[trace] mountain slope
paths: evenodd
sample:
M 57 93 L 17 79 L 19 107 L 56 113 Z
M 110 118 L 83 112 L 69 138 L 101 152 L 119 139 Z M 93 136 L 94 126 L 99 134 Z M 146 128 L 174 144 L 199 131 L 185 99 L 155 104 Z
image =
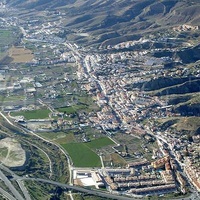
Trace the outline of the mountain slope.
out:
M 62 0 L 7 0 L 7 5 L 21 9 L 31 9 L 40 10 L 59 11 L 63 13 L 63 22 L 64 26 L 72 30 L 81 30 L 81 32 L 88 32 L 92 37 L 86 40 L 94 40 L 98 43 L 111 40 L 111 44 L 113 38 L 118 38 L 119 41 L 123 41 L 131 36 L 145 32 L 156 31 L 170 28 L 174 26 L 185 24 L 200 25 L 200 12 L 199 14 L 200 5 L 200 1 L 180 0 L 124 0 Z

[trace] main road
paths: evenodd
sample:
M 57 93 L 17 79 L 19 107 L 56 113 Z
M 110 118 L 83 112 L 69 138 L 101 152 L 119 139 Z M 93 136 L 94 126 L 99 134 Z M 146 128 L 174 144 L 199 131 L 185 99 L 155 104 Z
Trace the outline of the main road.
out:
M 3 196 L 7 199 L 12 200 L 16 200 L 16 198 L 15 198 L 6 191 L 4 190 L 0 187 L 0 194 L 3 194 L 2 195 Z M 0 195 L 0 196 L 1 196 L 1 195 Z
M 9 180 L 3 173 L 0 169 L 0 177 L 4 182 L 5 184 L 10 190 L 17 200 L 23 200 L 24 199 L 21 195 L 12 184 Z
M 0 165 L 0 169 L 1 169 L 7 172 L 8 173 L 9 173 L 14 177 L 16 178 L 16 182 L 17 182 L 26 200 L 31 200 L 31 198 L 27 189 L 24 185 L 23 181 L 21 179 L 20 181 L 20 176 L 17 175 L 7 167 L 1 164 Z M 1 190 L 0 192 L 1 194 Z
M 90 194 L 93 195 L 107 198 L 111 199 L 124 200 L 134 200 L 134 199 L 136 200 L 137 199 L 132 197 L 130 198 L 125 196 L 121 196 L 114 194 L 103 192 L 96 190 L 87 189 L 82 187 L 74 186 L 68 184 L 64 184 L 57 182 L 49 180 L 37 178 L 30 178 L 24 177 L 20 177 L 20 180 L 29 180 L 41 182 L 50 184 L 61 187 L 62 188 L 78 191 L 84 193 Z
M 63 148 L 59 145 L 50 141 L 50 140 L 45 139 L 42 137 L 38 135 L 32 131 L 28 129 L 24 128 L 26 127 L 21 127 L 17 126 L 13 123 L 0 111 L 0 114 L 10 125 L 22 130 L 22 132 L 28 133 L 46 142 L 54 145 L 59 148 L 59 149 L 65 156 L 68 162 L 69 174 L 69 181 L 71 185 L 72 183 L 72 172 L 71 168 L 72 170 L 71 162 L 70 158 Z M 50 167 L 50 178 L 52 175 L 52 167 L 51 165 Z M 48 160 L 50 160 L 49 156 L 45 153 L 45 155 L 47 155 Z M 50 166 L 51 164 L 51 163 L 50 161 Z

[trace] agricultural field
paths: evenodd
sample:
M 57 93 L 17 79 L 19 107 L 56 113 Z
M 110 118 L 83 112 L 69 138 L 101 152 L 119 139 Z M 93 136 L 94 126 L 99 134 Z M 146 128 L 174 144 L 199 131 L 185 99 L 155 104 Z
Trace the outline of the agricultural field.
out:
M 16 96 L 12 95 L 8 96 L 0 95 L 0 102 L 3 102 L 1 103 L 6 102 L 10 102 L 22 100 L 24 99 L 24 96 L 18 96 L 20 95 Z
M 1 47 L 0 51 L 2 52 L 8 48 L 8 46 L 12 44 L 16 38 L 15 36 L 14 38 L 14 34 L 16 34 L 10 29 L 1 29 L 0 32 L 0 49 Z
M 70 94 L 72 95 L 63 96 L 65 97 L 60 99 L 61 102 L 66 101 L 68 101 L 70 104 L 70 106 L 66 106 L 57 108 L 58 111 L 61 112 L 68 114 L 73 114 L 79 112 L 84 112 L 88 113 L 94 111 L 98 111 L 99 109 L 99 108 L 93 101 L 89 95 L 88 97 L 88 94 L 81 95 L 75 94 Z M 70 90 L 72 90 L 71 88 Z
M 65 133 L 67 132 L 42 132 L 37 134 L 40 135 L 42 137 L 51 141 L 53 141 L 60 144 L 64 144 L 69 143 L 76 142 L 76 140 L 73 133 L 71 132 Z
M 150 161 L 152 160 L 152 153 L 153 149 L 157 149 L 158 147 L 158 145 L 156 141 L 147 142 L 144 138 L 139 139 L 141 138 L 134 137 L 130 135 L 126 135 L 126 137 L 120 134 L 115 134 L 114 139 L 119 142 L 120 145 L 127 144 L 123 147 L 127 149 L 128 156 L 124 157 L 124 159 L 128 162 L 132 162 L 139 159 L 143 159 L 145 158 Z
M 114 143 L 113 141 L 106 137 L 102 137 L 97 139 L 91 141 L 91 142 L 86 143 L 87 146 L 92 149 L 98 149 L 104 147 L 104 146 L 113 145 Z
M 101 165 L 100 159 L 98 155 L 93 151 L 84 143 L 70 143 L 68 144 L 62 144 L 62 146 L 69 154 L 73 162 L 73 165 L 76 167 L 100 167 Z
M 16 112 L 12 112 L 11 115 L 14 116 L 25 116 L 23 117 L 27 120 L 34 119 L 45 119 L 49 117 L 50 111 L 51 110 L 45 109 L 39 109 L 37 110 L 29 110 Z
M 89 126 L 85 126 L 83 127 L 82 128 L 83 134 L 84 132 L 86 136 L 92 141 L 95 139 L 103 137 L 104 137 L 106 136 L 97 129 L 93 127 Z
M 7 64 L 11 62 L 13 60 L 7 56 L 7 52 L 10 47 L 15 43 L 18 42 L 18 41 L 20 37 L 19 30 L 18 30 L 15 28 L 7 28 L 5 29 L 1 28 L 0 33 L 0 60 L 1 64 Z
M 67 107 L 63 107 L 56 109 L 60 112 L 62 112 L 68 114 L 72 114 L 77 112 L 77 111 L 85 109 L 87 106 L 85 105 L 79 104 L 81 105 L 76 105 Z
M 118 166 L 122 167 L 126 166 L 127 163 L 124 158 L 122 158 L 119 154 L 115 153 L 110 153 L 112 154 L 103 154 L 102 159 L 103 157 L 104 165 L 108 167 L 114 167 L 112 166 L 116 167 L 120 167 Z
M 22 63 L 31 62 L 34 57 L 32 51 L 28 49 L 26 49 L 22 47 L 13 47 L 9 49 L 9 57 L 13 58 L 12 59 L 12 63 Z
M 100 160 L 99 157 L 93 150 L 99 149 L 110 145 L 113 145 L 114 143 L 113 141 L 106 137 L 100 137 L 102 138 L 95 139 L 90 142 L 84 143 L 75 143 L 63 144 L 62 140 L 60 143 L 69 154 L 73 162 L 76 167 L 97 167 L 101 166 Z

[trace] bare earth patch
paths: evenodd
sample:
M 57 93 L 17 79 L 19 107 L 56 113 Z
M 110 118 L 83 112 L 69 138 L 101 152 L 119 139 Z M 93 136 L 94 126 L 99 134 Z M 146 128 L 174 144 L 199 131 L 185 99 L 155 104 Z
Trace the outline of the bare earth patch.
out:
M 18 167 L 23 166 L 26 160 L 26 154 L 24 150 L 22 148 L 20 143 L 16 140 L 12 138 L 7 138 L 0 140 L 0 162 L 9 167 Z
M 9 57 L 12 58 L 12 63 L 22 63 L 31 62 L 34 57 L 32 51 L 28 49 L 21 47 L 12 47 L 9 51 Z

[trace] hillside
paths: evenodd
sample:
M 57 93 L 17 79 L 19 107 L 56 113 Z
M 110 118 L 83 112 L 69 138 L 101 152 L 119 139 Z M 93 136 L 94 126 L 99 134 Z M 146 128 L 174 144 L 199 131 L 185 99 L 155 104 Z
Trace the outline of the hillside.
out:
M 117 41 L 125 41 L 132 38 L 140 33 L 156 31 L 183 24 L 200 25 L 200 12 L 199 14 L 200 5 L 200 1 L 178 0 L 162 0 L 158 2 L 157 0 L 104 0 L 72 0 L 68 1 L 62 0 L 54 0 L 50 1 L 46 0 L 7 0 L 7 5 L 13 7 L 20 9 L 33 9 L 39 11 L 46 10 L 63 12 L 63 24 L 66 28 L 83 33 L 87 33 L 90 37 L 73 35 L 70 39 L 78 40 L 80 42 L 100 43 L 104 42 L 113 43 L 117 42 L 112 38 L 117 38 Z

